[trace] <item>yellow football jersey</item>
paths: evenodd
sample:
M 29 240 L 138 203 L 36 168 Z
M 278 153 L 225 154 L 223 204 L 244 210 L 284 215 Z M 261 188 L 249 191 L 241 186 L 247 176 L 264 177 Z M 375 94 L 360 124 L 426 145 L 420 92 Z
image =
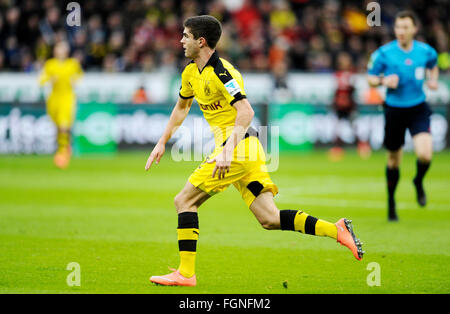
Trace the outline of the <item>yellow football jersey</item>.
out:
M 250 206 L 256 197 L 263 192 L 270 191 L 275 196 L 278 192 L 277 186 L 272 182 L 265 164 L 266 159 L 264 149 L 258 139 L 256 130 L 251 127 L 248 129 L 244 139 L 239 142 L 234 150 L 233 157 L 229 171 L 223 179 L 218 179 L 217 175 L 212 177 L 215 164 L 205 162 L 212 159 L 220 153 L 222 147 L 234 128 L 237 112 L 233 105 L 237 101 L 246 98 L 242 76 L 229 62 L 220 58 L 215 51 L 201 72 L 193 61 L 187 65 L 182 74 L 182 82 L 179 94 L 181 98 L 190 98 L 195 97 L 214 135 L 216 147 L 213 153 L 208 156 L 205 160 L 192 174 L 188 180 L 194 186 L 211 195 L 225 190 L 232 183 L 240 193 L 246 204 Z
M 182 79 L 179 97 L 186 99 L 195 97 L 202 112 L 209 125 L 215 139 L 216 148 L 221 146 L 230 135 L 234 126 L 237 112 L 233 105 L 236 101 L 246 98 L 242 76 L 228 61 L 219 57 L 215 51 L 201 72 L 193 61 L 186 66 L 182 74 Z
M 76 99 L 73 87 L 74 82 L 79 79 L 83 73 L 80 64 L 76 59 L 72 58 L 61 60 L 55 58 L 47 60 L 44 66 L 39 78 L 39 82 L 41 86 L 48 82 L 52 83 L 52 90 L 47 99 L 47 112 L 56 125 L 61 128 L 69 128 L 73 125 L 76 108 Z
M 73 83 L 80 78 L 83 72 L 79 63 L 75 58 L 70 58 L 63 60 L 53 58 L 46 61 L 44 65 L 43 69 L 39 78 L 39 83 L 42 85 L 50 81 L 52 84 L 52 92 L 73 92 Z

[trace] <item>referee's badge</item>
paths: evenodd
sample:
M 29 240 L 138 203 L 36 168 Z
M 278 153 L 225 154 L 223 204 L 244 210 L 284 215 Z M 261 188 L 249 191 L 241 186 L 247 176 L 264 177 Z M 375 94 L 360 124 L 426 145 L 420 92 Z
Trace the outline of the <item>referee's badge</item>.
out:
M 424 80 L 425 78 L 425 68 L 423 67 L 417 67 L 415 70 L 415 76 L 416 80 Z

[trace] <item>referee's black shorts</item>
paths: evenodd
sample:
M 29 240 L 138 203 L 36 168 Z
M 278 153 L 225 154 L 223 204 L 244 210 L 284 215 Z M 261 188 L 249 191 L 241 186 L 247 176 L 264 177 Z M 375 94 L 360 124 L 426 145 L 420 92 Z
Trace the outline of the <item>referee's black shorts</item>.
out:
M 411 137 L 419 133 L 424 132 L 430 133 L 430 117 L 432 112 L 426 101 L 415 106 L 406 108 L 392 107 L 384 103 L 385 127 L 384 145 L 388 151 L 396 151 L 401 148 L 404 144 L 406 128 L 410 131 Z

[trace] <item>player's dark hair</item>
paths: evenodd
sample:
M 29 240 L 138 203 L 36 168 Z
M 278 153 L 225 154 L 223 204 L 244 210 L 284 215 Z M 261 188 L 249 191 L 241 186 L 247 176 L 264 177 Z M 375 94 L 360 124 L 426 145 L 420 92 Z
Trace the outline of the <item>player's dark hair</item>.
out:
M 187 18 L 182 25 L 187 28 L 188 28 L 193 35 L 195 40 L 202 37 L 206 40 L 208 46 L 213 49 L 215 48 L 220 38 L 222 32 L 222 28 L 220 23 L 215 17 L 207 15 L 201 15 Z
M 418 24 L 418 18 L 416 14 L 413 11 L 409 10 L 405 10 L 398 12 L 395 19 L 406 18 L 410 18 L 415 26 L 419 25 Z

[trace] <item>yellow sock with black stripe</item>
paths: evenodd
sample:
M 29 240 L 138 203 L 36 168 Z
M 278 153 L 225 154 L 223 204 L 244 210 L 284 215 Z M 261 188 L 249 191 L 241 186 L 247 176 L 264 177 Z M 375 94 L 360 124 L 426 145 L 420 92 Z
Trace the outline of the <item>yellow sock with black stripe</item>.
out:
M 307 214 L 302 211 L 292 210 L 280 210 L 280 221 L 281 229 L 284 230 L 298 231 L 302 233 L 307 234 L 319 236 L 326 236 L 337 240 L 337 228 L 335 224 L 314 217 Z
M 58 150 L 59 152 L 66 151 L 67 151 L 70 144 L 70 133 L 65 131 L 59 131 L 57 136 Z
M 199 232 L 198 215 L 196 212 L 185 212 L 178 215 L 178 230 L 177 228 L 179 250 L 180 258 L 180 265 L 178 269 L 181 274 L 185 277 L 188 278 L 192 277 L 195 273 L 196 244 L 199 236 Z

